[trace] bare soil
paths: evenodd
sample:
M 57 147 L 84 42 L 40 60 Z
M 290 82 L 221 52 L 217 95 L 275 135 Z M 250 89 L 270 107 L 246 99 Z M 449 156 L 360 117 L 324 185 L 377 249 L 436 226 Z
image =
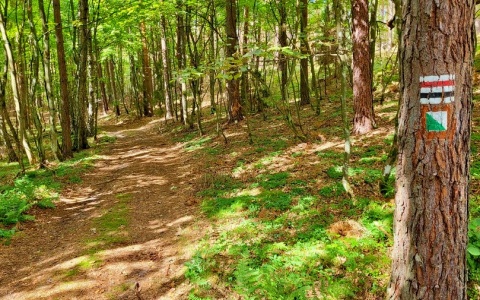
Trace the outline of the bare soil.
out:
M 83 174 L 81 183 L 68 185 L 62 192 L 56 210 L 34 210 L 36 221 L 23 224 L 21 232 L 14 237 L 9 245 L 0 245 L 0 299 L 186 299 L 191 288 L 184 278 L 184 264 L 191 256 L 198 241 L 205 231 L 206 225 L 203 221 L 195 197 L 196 175 L 203 164 L 191 156 L 182 146 L 159 132 L 160 120 L 150 118 L 103 127 L 108 135 L 117 137 L 116 142 L 104 146 L 94 167 Z M 123 210 L 127 223 L 114 232 L 102 232 L 102 228 L 97 228 L 102 217 L 110 213 L 114 215 L 119 208 Z M 110 233 L 113 239 L 108 239 Z

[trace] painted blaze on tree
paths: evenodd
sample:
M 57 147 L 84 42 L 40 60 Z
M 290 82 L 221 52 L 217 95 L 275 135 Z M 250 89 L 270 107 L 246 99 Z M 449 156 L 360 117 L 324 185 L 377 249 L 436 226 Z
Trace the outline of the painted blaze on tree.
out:
M 403 4 L 403 18 L 401 58 L 401 82 L 402 98 L 400 110 L 398 135 L 399 151 L 397 171 L 394 243 L 391 279 L 388 292 L 389 299 L 466 299 L 466 258 L 468 209 L 469 152 L 472 87 L 471 82 L 473 43 L 472 39 L 474 0 L 435 1 L 431 0 L 405 0 Z

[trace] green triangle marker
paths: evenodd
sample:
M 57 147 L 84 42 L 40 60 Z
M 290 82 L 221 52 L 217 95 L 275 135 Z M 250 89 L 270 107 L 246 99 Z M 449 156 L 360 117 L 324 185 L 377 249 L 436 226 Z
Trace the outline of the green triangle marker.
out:
M 427 131 L 446 131 L 447 129 L 447 112 L 445 111 L 440 111 L 438 112 L 427 112 L 426 115 L 426 127 Z

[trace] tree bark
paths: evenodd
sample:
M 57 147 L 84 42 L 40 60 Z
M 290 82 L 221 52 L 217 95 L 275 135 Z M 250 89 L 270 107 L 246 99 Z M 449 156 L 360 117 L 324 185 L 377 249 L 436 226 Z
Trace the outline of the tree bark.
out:
M 401 62 L 401 84 L 402 98 L 399 117 L 398 139 L 399 147 L 397 170 L 394 246 L 391 277 L 388 293 L 389 299 L 467 299 L 466 290 L 467 273 L 466 262 L 466 253 L 468 226 L 468 193 L 472 90 L 473 18 L 475 5 L 473 0 L 462 1 L 406 0 L 403 4 L 403 16 Z
M 163 81 L 165 93 L 165 105 L 166 111 L 165 118 L 169 119 L 173 118 L 172 91 L 171 92 L 170 79 L 171 81 L 170 75 L 171 65 L 168 45 L 167 44 L 167 25 L 165 16 L 161 15 L 161 29 L 162 33 L 161 42 L 161 51 L 163 66 Z
M 240 95 L 238 75 L 238 64 L 234 61 L 238 59 L 237 47 L 238 49 L 237 21 L 237 7 L 236 0 L 226 0 L 226 33 L 227 37 L 226 46 L 226 58 L 231 60 L 228 72 L 229 79 L 227 81 L 227 90 L 229 123 L 241 121 L 243 118 L 242 108 L 240 102 Z
M 40 60 L 39 53 L 40 55 L 40 47 L 38 43 L 37 32 L 34 22 L 33 13 L 32 0 L 26 0 L 27 8 L 27 14 L 30 31 L 30 43 L 33 47 L 30 63 L 31 70 L 30 73 L 30 81 L 28 95 L 31 112 L 36 130 L 34 135 L 39 161 L 40 168 L 46 167 L 46 156 L 43 141 L 43 125 L 41 121 L 41 113 L 39 110 L 39 103 L 37 103 L 37 91 L 39 78 Z M 56 140 L 51 142 L 51 144 L 56 143 Z
M 79 0 L 79 19 L 80 23 L 79 34 L 79 62 L 77 75 L 78 77 L 78 87 L 76 109 L 76 123 L 77 125 L 74 130 L 76 139 L 74 143 L 76 145 L 73 147 L 80 150 L 89 148 L 87 137 L 88 130 L 87 129 L 87 121 L 88 89 L 87 73 L 88 53 L 89 36 L 88 15 L 89 15 L 88 0 Z
M 58 136 L 56 128 L 57 124 L 57 109 L 55 105 L 55 101 L 52 88 L 52 78 L 50 66 L 51 64 L 50 39 L 50 32 L 48 26 L 48 22 L 44 7 L 44 0 L 38 0 L 39 8 L 40 13 L 42 22 L 43 44 L 43 59 L 44 81 L 45 93 L 49 111 L 50 135 L 51 145 L 51 149 L 55 158 L 59 160 L 61 159 L 61 153 L 58 146 Z
M 178 71 L 182 73 L 186 65 L 186 57 L 185 24 L 184 17 L 182 12 L 183 6 L 182 1 L 178 0 L 177 3 L 177 9 L 181 12 L 177 14 L 177 51 L 176 55 Z M 181 117 L 184 124 L 186 127 L 188 124 L 187 91 L 187 87 L 186 80 L 181 74 L 178 78 L 179 78 L 181 102 Z
M 62 100 L 62 108 L 60 113 L 61 117 L 62 137 L 63 141 L 62 146 L 62 153 L 63 159 L 65 159 L 73 157 L 72 149 L 71 130 L 70 125 L 71 121 L 69 112 L 70 104 L 68 85 L 68 75 L 66 66 L 64 46 L 64 41 L 62 27 L 62 23 L 60 11 L 60 4 L 59 0 L 53 0 L 53 5 L 55 28 L 56 41 L 60 83 L 60 92 Z
M 353 95 L 354 109 L 353 134 L 364 134 L 369 132 L 374 128 L 375 124 L 373 105 L 372 80 L 372 73 L 370 55 L 368 1 L 366 0 L 353 0 L 352 5 L 353 31 Z
M 109 87 L 111 91 L 110 95 L 113 99 L 113 103 L 115 111 L 116 116 L 120 116 L 121 112 L 120 109 L 119 100 L 116 82 L 115 77 L 115 69 L 113 57 L 111 57 L 106 63 L 107 71 L 107 75 L 109 79 Z
M 143 104 L 143 110 L 144 116 L 150 117 L 154 114 L 151 108 L 151 104 L 153 100 L 153 84 L 152 71 L 150 63 L 149 53 L 146 34 L 145 23 L 141 21 L 140 28 L 142 44 L 142 54 L 143 86 L 144 91 Z
M 299 4 L 300 8 L 300 43 L 301 51 L 302 55 L 309 55 L 309 51 L 308 40 L 307 36 L 308 14 L 308 4 L 309 0 L 301 0 Z M 308 56 L 300 59 L 300 104 L 305 105 L 310 104 L 310 94 L 308 68 Z
M 3 41 L 6 54 L 6 61 L 8 62 L 8 66 L 14 101 L 17 120 L 19 128 L 18 130 L 19 140 L 24 151 L 28 158 L 30 165 L 34 162 L 33 156 L 27 139 L 26 128 L 25 113 L 25 109 L 21 102 L 15 63 L 9 39 L 7 35 L 6 26 L 6 20 L 4 16 L 3 12 L 0 11 L 0 29 Z

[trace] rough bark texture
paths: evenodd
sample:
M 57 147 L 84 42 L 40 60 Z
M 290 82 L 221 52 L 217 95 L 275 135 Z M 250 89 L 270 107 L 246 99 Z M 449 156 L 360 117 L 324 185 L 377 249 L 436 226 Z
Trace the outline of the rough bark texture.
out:
M 388 294 L 389 299 L 466 299 L 466 287 L 467 275 L 465 253 L 467 242 L 470 122 L 471 114 L 472 84 L 471 80 L 473 41 L 473 0 L 462 1 L 406 0 L 403 7 L 403 17 L 401 61 L 401 88 L 403 93 L 400 113 L 398 135 L 399 149 L 397 169 L 395 228 L 392 273 Z M 454 101 L 447 103 L 445 94 L 441 96 L 442 104 L 420 104 L 420 92 L 424 93 L 420 76 L 454 75 Z M 445 109 L 449 119 L 446 134 L 429 131 L 424 119 L 425 110 L 433 111 L 435 106 Z
M 227 80 L 228 110 L 229 114 L 229 122 L 237 122 L 243 120 L 242 108 L 240 102 L 240 98 L 239 81 L 237 77 L 238 65 L 234 62 L 230 64 L 229 72 L 232 77 L 231 79 Z M 237 15 L 237 11 L 236 0 L 227 0 L 226 7 L 226 35 L 227 33 L 226 57 L 233 60 L 238 59 L 238 57 L 236 57 L 238 45 L 238 36 L 236 31 Z
M 354 0 L 352 4 L 353 30 L 353 93 L 354 111 L 353 134 L 364 134 L 372 130 L 375 125 L 373 107 L 372 80 L 372 74 L 370 56 L 368 4 L 368 0 Z
M 62 137 L 63 141 L 62 148 L 62 153 L 64 160 L 73 156 L 70 123 L 71 122 L 69 113 L 70 103 L 68 85 L 68 75 L 66 66 L 62 25 L 59 0 L 53 0 L 53 6 L 55 26 L 55 30 L 58 62 L 60 82 L 60 92 L 62 100 L 62 108 L 60 113 L 61 117 Z

